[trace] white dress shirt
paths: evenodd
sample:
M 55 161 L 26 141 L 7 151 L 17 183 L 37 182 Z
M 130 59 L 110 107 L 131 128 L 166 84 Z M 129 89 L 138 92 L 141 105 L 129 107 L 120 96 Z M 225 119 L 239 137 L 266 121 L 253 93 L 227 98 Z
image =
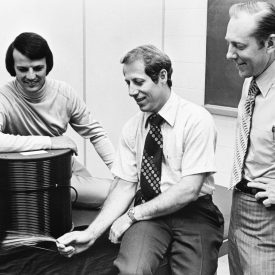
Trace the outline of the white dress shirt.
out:
M 180 97 L 172 91 L 170 97 L 166 103 L 159 112 L 165 121 L 161 126 L 163 138 L 163 154 L 161 183 L 161 192 L 165 191 L 171 186 L 179 183 L 182 177 L 194 174 L 207 173 L 200 195 L 208 194 L 212 194 L 214 187 L 214 183 L 213 174 L 216 170 L 214 161 L 214 157 L 216 142 L 216 129 L 211 115 L 202 107 L 185 100 Z M 145 139 L 149 129 L 149 125 L 146 129 L 145 124 L 147 119 L 151 113 L 145 112 L 139 112 L 127 122 L 123 129 L 116 156 L 112 169 L 114 175 L 124 180 L 139 183 L 142 157 Z
M 249 180 L 256 180 L 266 182 L 275 179 L 275 61 L 255 80 L 261 92 L 256 98 L 254 110 L 252 118 L 251 130 L 249 144 L 250 144 L 244 166 L 244 177 Z M 239 104 L 239 115 L 244 104 L 245 99 L 247 95 L 251 78 L 245 80 L 242 92 L 242 97 Z

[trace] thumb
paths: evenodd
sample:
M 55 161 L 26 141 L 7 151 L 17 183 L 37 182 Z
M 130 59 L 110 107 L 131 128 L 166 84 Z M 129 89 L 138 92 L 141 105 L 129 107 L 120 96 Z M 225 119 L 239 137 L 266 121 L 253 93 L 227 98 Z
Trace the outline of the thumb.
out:
M 67 233 L 57 239 L 57 244 L 61 245 L 65 245 L 66 246 L 74 242 L 75 240 L 75 239 L 72 233 Z

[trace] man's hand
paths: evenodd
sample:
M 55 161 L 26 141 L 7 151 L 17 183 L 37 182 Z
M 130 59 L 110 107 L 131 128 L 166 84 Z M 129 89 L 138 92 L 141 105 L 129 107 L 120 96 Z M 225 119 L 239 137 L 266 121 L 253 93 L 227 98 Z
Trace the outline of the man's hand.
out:
M 124 214 L 116 220 L 114 222 L 111 227 L 109 235 L 109 238 L 112 243 L 119 243 L 122 236 L 125 232 L 133 223 L 133 222 L 126 213 Z
M 60 254 L 66 257 L 70 257 L 86 250 L 95 242 L 95 238 L 91 238 L 91 232 L 87 231 L 89 230 L 85 230 L 83 231 L 74 231 L 66 234 L 57 239 L 56 245 Z
M 269 207 L 273 204 L 275 204 L 275 184 L 274 180 L 273 182 L 264 183 L 253 181 L 254 182 L 250 182 L 246 185 L 249 187 L 262 189 L 264 191 L 259 191 L 255 196 L 255 197 L 257 200 L 264 199 L 263 202 L 263 203 L 265 207 Z
M 67 148 L 72 150 L 75 154 L 76 155 L 78 155 L 78 152 L 76 144 L 72 139 L 66 136 L 60 136 L 56 137 L 51 137 L 51 141 L 52 145 L 51 144 L 51 149 L 67 149 Z

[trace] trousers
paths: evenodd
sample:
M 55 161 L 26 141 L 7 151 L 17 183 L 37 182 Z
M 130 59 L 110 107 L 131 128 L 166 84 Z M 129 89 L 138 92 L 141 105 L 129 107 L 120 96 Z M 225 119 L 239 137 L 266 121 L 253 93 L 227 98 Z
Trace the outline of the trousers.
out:
M 275 271 L 275 252 L 275 205 L 267 208 L 260 202 L 255 199 L 254 195 L 247 194 L 234 189 L 233 196 L 229 230 L 228 241 L 228 245 L 229 251 L 228 255 L 229 261 L 230 274 L 235 275 L 273 275 Z
M 172 214 L 146 221 L 139 221 L 132 225 L 124 234 L 118 256 L 114 263 L 120 274 L 128 275 L 137 274 L 154 274 L 162 261 L 164 257 L 168 257 L 171 273 L 177 275 L 214 275 L 217 269 L 218 253 L 223 240 L 223 226 L 224 222 L 222 214 L 214 204 L 210 195 L 206 195 L 187 205 L 187 206 Z
M 71 186 L 75 188 L 75 191 L 72 190 L 71 195 L 72 193 L 72 201 L 76 200 L 76 191 L 77 193 L 77 199 L 75 203 L 76 206 L 88 208 L 97 208 L 101 206 L 105 200 L 108 194 L 110 186 L 112 182 L 112 179 L 105 178 L 101 178 L 93 177 L 84 165 L 83 165 L 74 158 L 73 157 L 72 164 L 72 171 Z

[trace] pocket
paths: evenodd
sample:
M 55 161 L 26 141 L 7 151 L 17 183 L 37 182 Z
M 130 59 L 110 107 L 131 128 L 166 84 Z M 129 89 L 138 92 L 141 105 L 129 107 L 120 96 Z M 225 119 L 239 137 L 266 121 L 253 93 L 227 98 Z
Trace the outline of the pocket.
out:
M 224 225 L 224 219 L 223 215 L 216 205 L 215 204 L 211 204 L 213 205 L 213 211 L 215 212 L 217 220 L 218 225 L 220 226 Z
M 209 216 L 208 216 L 212 222 L 213 223 L 217 226 L 220 227 L 224 225 L 224 219 L 223 215 L 217 206 L 211 201 L 204 207 L 209 211 L 207 211 Z
M 257 128 L 252 128 L 251 133 L 251 152 L 252 150 L 254 160 L 259 163 L 262 163 L 263 161 L 267 163 L 273 163 L 275 160 L 275 132 L 272 131 L 272 127 L 271 126 L 269 130 Z

